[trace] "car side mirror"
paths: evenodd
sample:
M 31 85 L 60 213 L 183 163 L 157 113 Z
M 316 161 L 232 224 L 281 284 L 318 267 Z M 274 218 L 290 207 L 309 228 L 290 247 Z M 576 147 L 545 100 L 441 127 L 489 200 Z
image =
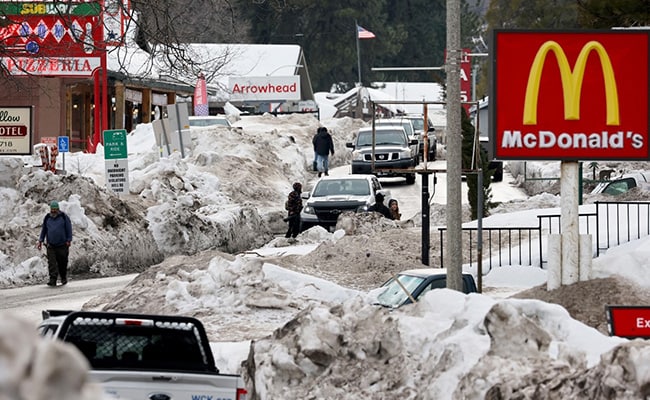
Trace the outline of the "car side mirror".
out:
M 354 148 L 354 143 L 350 142 L 347 142 L 346 145 L 346 147 L 350 148 Z
M 427 132 L 434 132 L 435 130 L 435 128 L 433 127 L 429 127 Z

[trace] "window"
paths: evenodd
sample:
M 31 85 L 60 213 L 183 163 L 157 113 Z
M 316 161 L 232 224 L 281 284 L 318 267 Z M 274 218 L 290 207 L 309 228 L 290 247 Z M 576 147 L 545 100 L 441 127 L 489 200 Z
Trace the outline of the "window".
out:
M 400 281 L 392 279 L 385 284 L 386 288 L 378 297 L 378 303 L 384 306 L 391 307 L 397 307 L 403 304 L 408 298 L 409 294 L 412 294 L 415 289 L 422 284 L 425 278 L 407 275 L 400 275 L 396 278 Z

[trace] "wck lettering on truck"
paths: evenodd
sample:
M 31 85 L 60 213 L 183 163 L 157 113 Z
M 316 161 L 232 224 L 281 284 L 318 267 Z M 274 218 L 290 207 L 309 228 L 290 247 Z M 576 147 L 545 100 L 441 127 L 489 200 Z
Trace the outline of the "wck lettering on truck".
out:
M 648 65 L 648 33 L 614 32 L 587 33 L 507 32 L 497 31 L 496 65 L 494 92 L 490 98 L 496 157 L 504 159 L 647 159 L 649 154 L 648 137 L 648 72 L 633 74 L 639 67 Z M 633 51 L 639 60 L 639 64 L 629 58 Z M 530 68 L 521 68 L 522 61 Z

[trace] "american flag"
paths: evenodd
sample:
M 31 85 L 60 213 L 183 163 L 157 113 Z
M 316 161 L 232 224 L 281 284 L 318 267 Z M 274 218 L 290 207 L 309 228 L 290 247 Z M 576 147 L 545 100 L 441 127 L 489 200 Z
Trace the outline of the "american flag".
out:
M 361 39 L 371 39 L 376 37 L 375 34 L 369 31 L 358 25 L 357 26 L 358 38 Z

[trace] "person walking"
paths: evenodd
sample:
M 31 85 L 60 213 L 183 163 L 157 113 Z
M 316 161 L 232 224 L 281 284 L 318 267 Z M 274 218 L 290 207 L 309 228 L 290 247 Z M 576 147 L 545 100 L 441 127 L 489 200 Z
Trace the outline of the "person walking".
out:
M 334 156 L 334 147 L 332 137 L 326 127 L 319 127 L 316 134 L 312 140 L 315 154 L 318 172 L 318 177 L 321 177 L 324 171 L 325 176 L 328 176 L 329 165 L 328 158 L 330 154 Z
M 391 199 L 388 204 L 388 207 L 390 211 L 391 215 L 391 219 L 396 220 L 400 220 L 401 218 L 401 213 L 399 212 L 399 208 L 398 201 L 395 199 Z
M 295 239 L 300 232 L 300 213 L 303 207 L 301 195 L 302 191 L 302 184 L 296 181 L 293 185 L 293 191 L 289 193 L 285 206 L 288 213 L 287 217 L 285 219 L 288 223 L 288 229 L 285 235 L 286 238 L 291 238 Z
M 381 214 L 385 217 L 389 219 L 392 219 L 391 213 L 388 207 L 385 206 L 383 202 L 385 198 L 383 194 L 381 193 L 376 193 L 375 198 L 375 204 L 374 204 L 368 208 L 368 211 L 372 211 L 377 212 Z
M 43 243 L 46 242 L 48 264 L 49 280 L 47 286 L 56 286 L 58 277 L 60 276 L 62 286 L 67 284 L 67 268 L 69 252 L 69 248 L 72 240 L 72 225 L 68 216 L 59 209 L 59 205 L 57 201 L 50 202 L 50 211 L 44 218 L 37 246 L 40 251 Z

